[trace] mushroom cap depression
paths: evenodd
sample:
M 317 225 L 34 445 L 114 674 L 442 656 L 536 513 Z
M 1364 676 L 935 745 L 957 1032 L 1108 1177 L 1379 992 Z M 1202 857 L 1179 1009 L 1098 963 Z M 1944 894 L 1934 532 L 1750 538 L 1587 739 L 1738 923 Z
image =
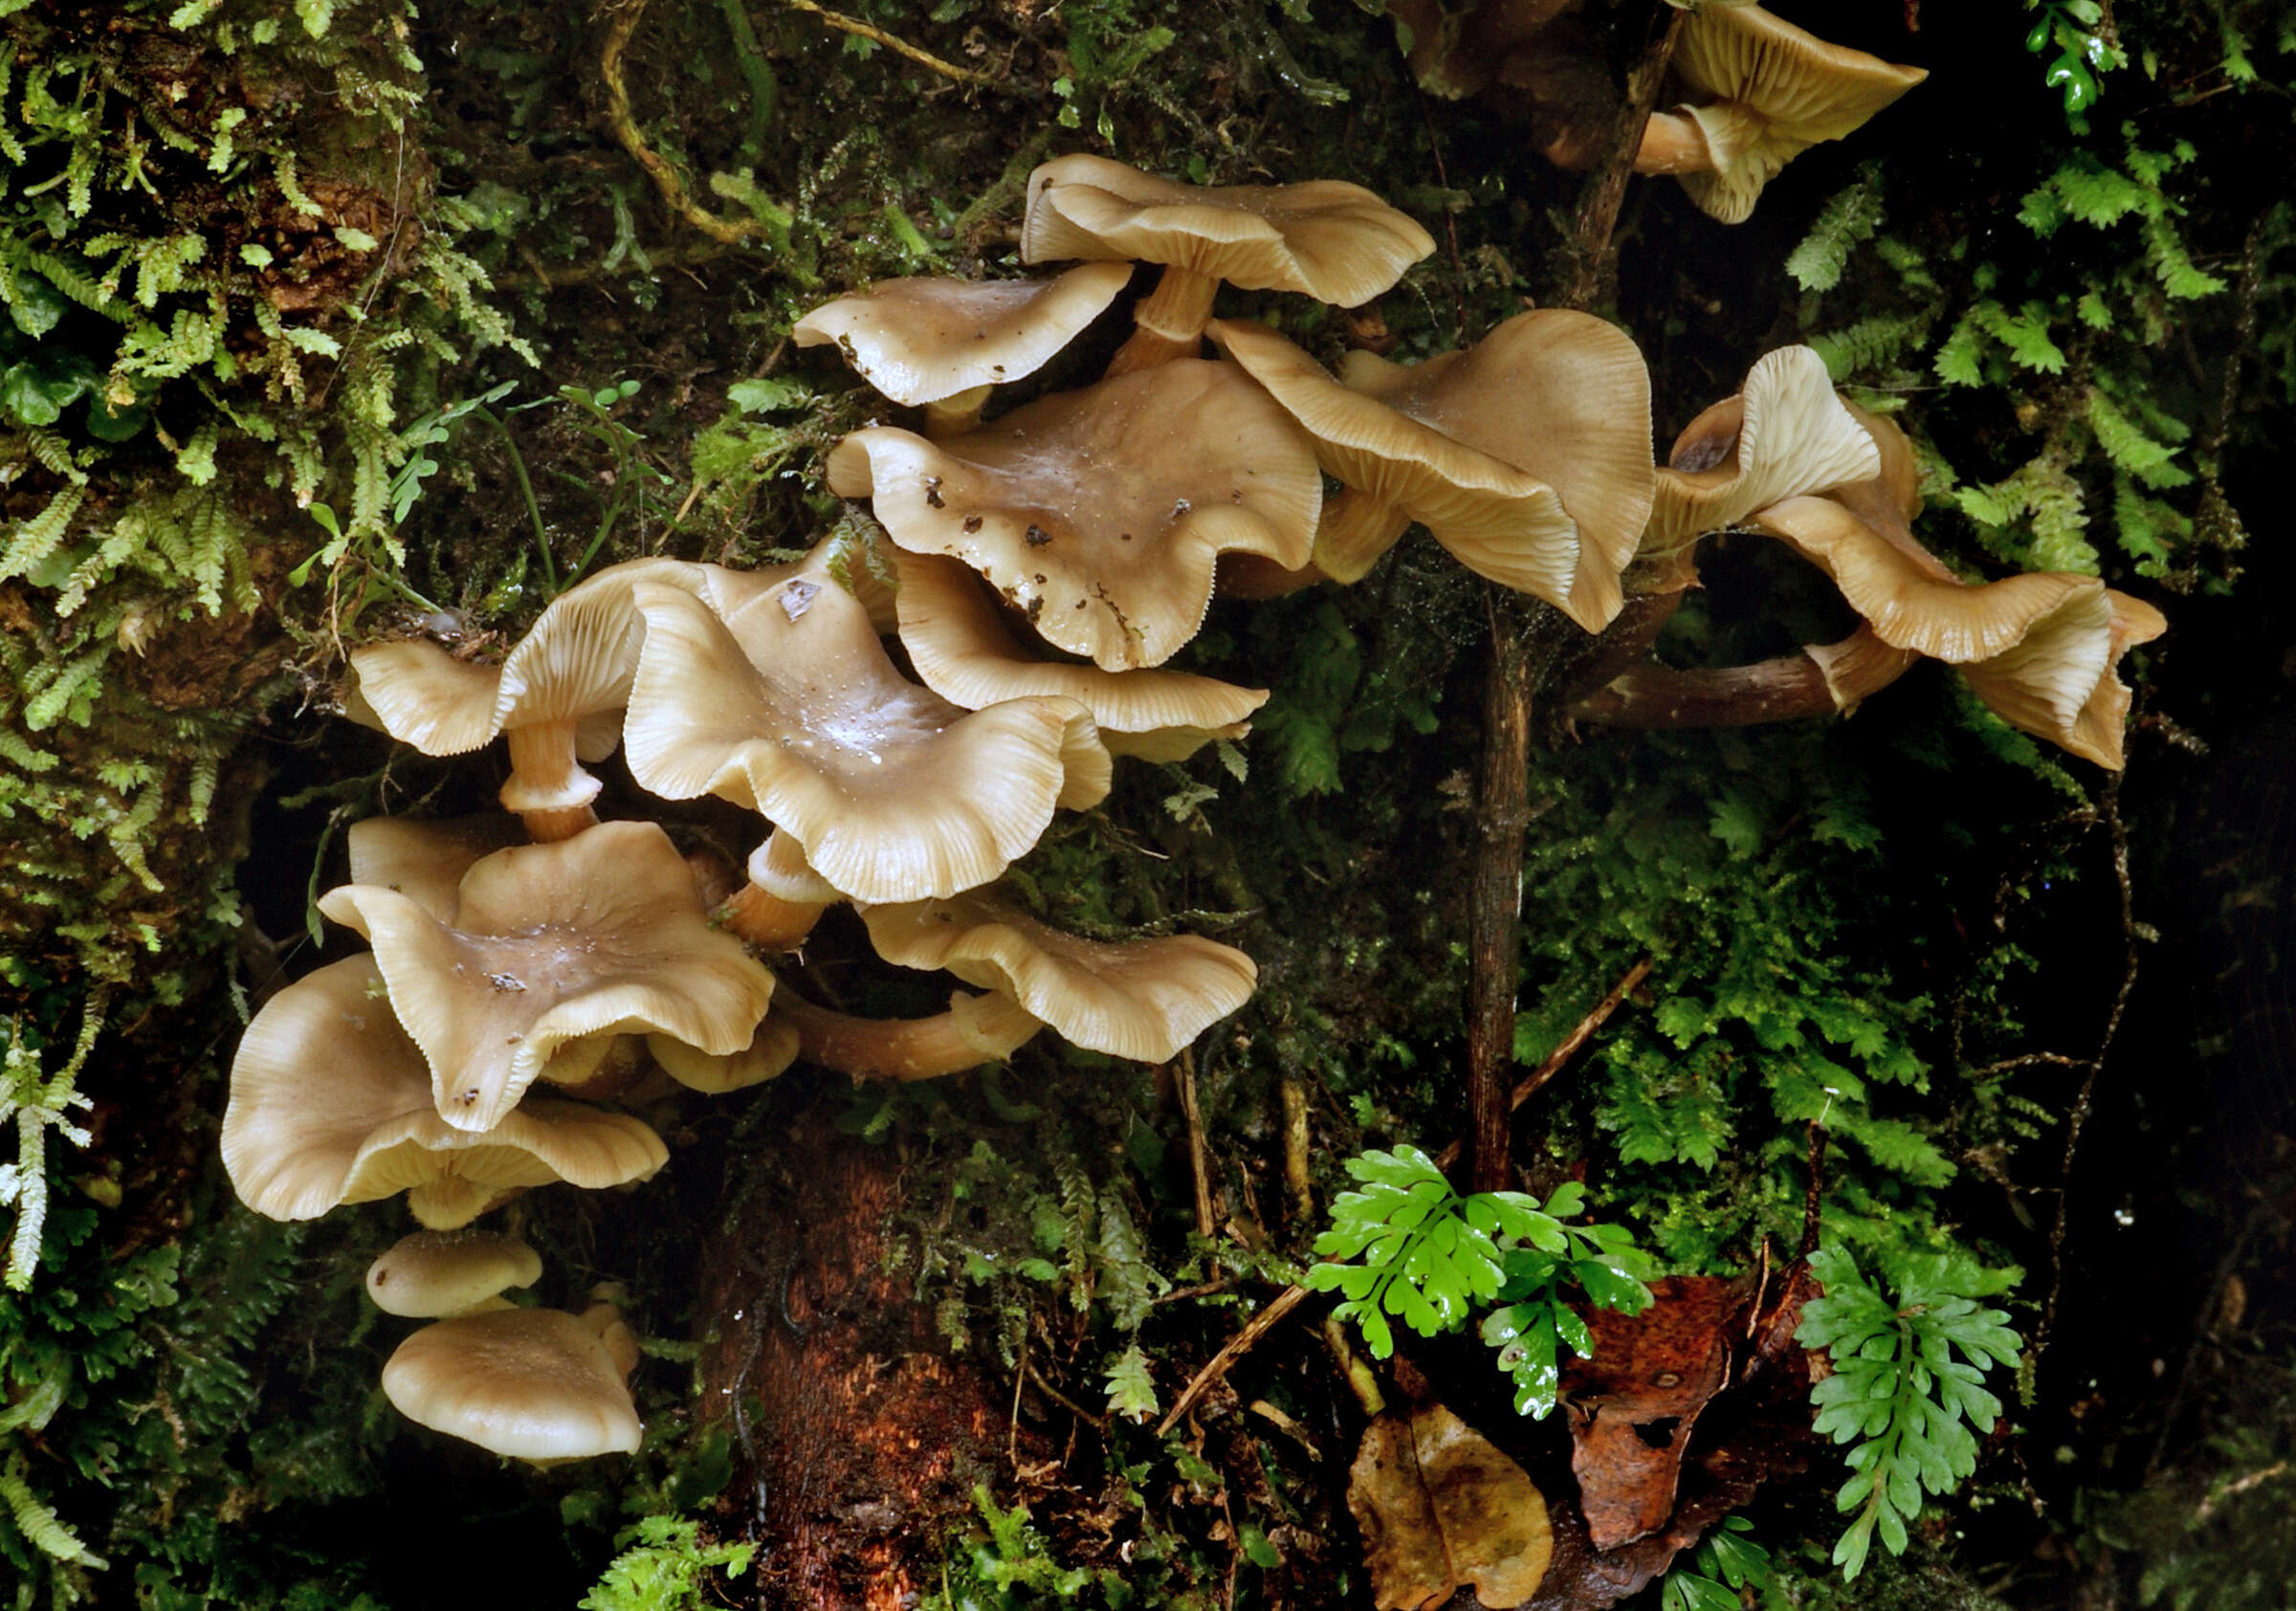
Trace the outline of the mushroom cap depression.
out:
M 1632 554 L 1651 504 L 1649 386 L 1639 351 L 1622 331 L 1591 316 L 1556 310 L 1529 313 L 1510 320 L 1474 348 L 1406 368 L 1365 356 L 1351 358 L 1346 385 L 1330 377 L 1304 352 L 1264 325 L 1218 320 L 1208 328 L 1217 343 L 1269 390 L 1313 437 L 1323 469 L 1404 519 L 1419 519 L 1463 564 L 1497 583 L 1554 602 L 1591 631 L 1606 624 L 1619 608 L 1618 572 Z
M 489 813 L 455 819 L 369 818 L 351 825 L 346 834 L 351 884 L 379 886 L 404 894 L 443 921 L 452 921 L 458 904 L 460 881 L 472 865 L 489 853 L 529 842 L 520 819 L 511 813 Z
M 1036 843 L 1059 805 L 1078 809 L 1106 796 L 1110 761 L 1083 706 L 1056 697 L 1015 699 L 970 714 L 899 675 L 858 602 L 828 579 L 801 575 L 721 621 L 690 596 L 672 588 L 641 588 L 648 635 L 628 720 L 627 758 L 640 784 L 671 800 L 712 794 L 762 813 L 835 890 L 861 899 L 919 898 L 985 883 Z
M 934 692 L 970 710 L 1012 698 L 1051 694 L 1075 699 L 1089 709 L 1110 752 L 1163 761 L 1182 759 L 1215 738 L 1238 739 L 1248 729 L 1247 717 L 1269 697 L 1267 691 L 1236 687 L 1209 677 L 1159 668 L 1107 672 L 1093 666 L 1040 658 L 1021 643 L 983 583 L 960 562 L 938 556 L 904 555 L 900 563 L 902 581 L 897 599 L 901 640 L 918 675 Z
M 366 1287 L 370 1299 L 386 1313 L 405 1317 L 431 1318 L 458 1313 L 497 1295 L 508 1288 L 531 1286 L 542 1273 L 541 1258 L 521 1238 L 496 1233 L 465 1230 L 457 1231 L 418 1231 L 403 1238 L 376 1259 L 367 1270 Z
M 1154 176 L 1105 158 L 1076 153 L 1040 165 L 1031 174 L 1020 245 L 1023 262 L 1075 260 L 1149 262 L 1175 266 L 1244 288 L 1298 292 L 1339 306 L 1356 306 L 1390 289 L 1409 266 L 1431 254 L 1435 243 L 1424 228 L 1358 185 L 1328 180 L 1278 186 L 1197 187 Z
M 1698 125 L 1714 165 L 1711 171 L 1677 175 L 1698 208 L 1724 223 L 1738 223 L 1750 215 L 1764 186 L 1795 156 L 1816 143 L 1843 138 L 1926 78 L 1926 70 L 1889 64 L 1872 55 L 1823 42 L 1756 6 L 1703 6 L 1686 21 L 1673 59 L 1673 74 L 1700 103 L 1682 108 Z
M 508 849 L 476 861 L 462 879 L 452 924 L 398 892 L 352 884 L 326 893 L 320 909 L 371 939 L 393 1010 L 430 1064 L 439 1114 L 458 1128 L 482 1132 L 500 1122 L 563 1045 L 595 1037 L 660 1031 L 716 1055 L 748 1048 L 771 999 L 772 978 L 734 938 L 710 927 L 684 860 L 658 826 L 608 822 L 562 842 Z
M 434 1110 L 431 1076 L 421 1051 L 393 1017 L 373 958 L 362 955 L 322 968 L 274 996 L 251 1023 L 234 1059 L 221 1147 L 228 1173 L 241 1200 L 257 1213 L 284 1221 L 315 1218 L 339 1204 L 378 1200 L 406 1189 L 418 1221 L 439 1230 L 465 1225 L 506 1193 L 561 1181 L 594 1189 L 646 1178 L 666 1162 L 667 1150 L 654 1131 L 633 1117 L 569 1102 L 539 1100 L 512 1110 L 492 1132 L 453 1128 Z
M 1196 633 L 1208 607 L 1221 552 L 1259 554 L 1291 570 L 1306 563 L 1321 501 L 1321 482 L 1308 437 L 1262 389 L 1230 365 L 1185 358 L 1027 405 L 979 430 L 932 442 L 905 430 L 874 427 L 848 435 L 828 455 L 828 483 L 842 497 L 871 497 L 876 517 L 903 551 L 954 556 L 985 576 L 1047 641 L 1110 671 L 1160 665 Z
M 1129 270 L 1117 262 L 1090 263 L 1048 280 L 966 281 L 934 276 L 879 280 L 869 292 L 838 298 L 804 316 L 792 328 L 800 347 L 835 343 L 850 363 L 874 388 L 897 404 L 919 405 L 940 401 L 974 388 L 1019 380 L 1043 366 L 1111 304 L 1129 280 Z
M 1144 1062 L 1166 1062 L 1209 1026 L 1245 1004 L 1256 985 L 1256 965 L 1245 953 L 1200 937 L 1182 936 L 1103 943 L 1064 933 L 992 896 L 976 894 L 951 899 L 872 907 L 862 913 L 873 945 L 883 959 L 907 967 L 946 970 L 966 983 L 1007 996 L 1077 1047 Z
M 383 1389 L 394 1407 L 419 1424 L 511 1457 L 547 1463 L 639 1449 L 643 1432 L 619 1362 L 593 1324 L 562 1311 L 513 1309 L 438 1321 L 414 1333 L 402 1342 L 383 1370 Z

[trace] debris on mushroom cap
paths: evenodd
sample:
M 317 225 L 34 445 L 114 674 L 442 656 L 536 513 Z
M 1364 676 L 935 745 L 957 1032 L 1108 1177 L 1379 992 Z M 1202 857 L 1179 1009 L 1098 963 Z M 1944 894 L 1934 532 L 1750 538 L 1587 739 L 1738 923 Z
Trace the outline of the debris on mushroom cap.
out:
M 346 834 L 351 884 L 379 886 L 400 891 L 443 921 L 453 921 L 461 877 L 475 862 L 493 851 L 527 842 L 520 819 L 511 813 L 490 813 L 455 819 L 369 818 L 351 825 Z M 339 921 L 345 920 L 329 911 L 322 895 L 320 911 Z
M 1126 260 L 1172 265 L 1244 288 L 1300 292 L 1336 305 L 1354 307 L 1390 289 L 1409 266 L 1434 252 L 1434 239 L 1416 222 L 1356 184 L 1326 180 L 1274 186 L 1202 187 L 1167 180 L 1094 155 L 1071 154 L 1040 165 L 1030 175 L 1021 243 L 1022 261 Z
M 489 1133 L 453 1128 L 433 1109 L 430 1073 L 421 1052 L 392 1015 L 374 959 L 363 955 L 322 968 L 280 991 L 255 1015 L 235 1054 L 221 1145 L 227 1172 L 243 1203 L 258 1213 L 280 1220 L 312 1219 L 342 1203 L 374 1201 L 407 1190 L 418 1221 L 437 1230 L 464 1225 L 508 1193 L 560 1181 L 590 1189 L 619 1184 L 653 1174 L 668 1158 L 661 1139 L 639 1119 L 572 1103 L 536 1100 L 512 1111 Z
M 1698 123 L 1714 162 L 1712 172 L 1685 171 L 1677 175 L 1697 207 L 1726 224 L 1749 217 L 1762 188 L 1792 158 L 1814 143 L 1844 137 L 1928 77 L 1924 69 L 1889 64 L 1868 54 L 1825 43 L 1755 5 L 1701 8 L 1683 26 L 1671 71 L 1698 104 L 1684 108 Z
M 850 1074 L 857 1080 L 913 1081 L 939 1077 L 1005 1059 L 1045 1026 L 1006 994 L 952 992 L 948 1010 L 923 1019 L 869 1020 L 821 1007 L 784 989 L 777 999 L 776 1021 L 789 1024 L 798 1035 L 799 1056 L 811 1064 Z
M 811 311 L 792 326 L 799 346 L 836 344 L 856 370 L 886 397 L 904 405 L 931 405 L 970 389 L 1013 382 L 1036 371 L 1103 312 L 1125 287 L 1131 271 L 1119 262 L 1087 264 L 1048 280 L 970 281 L 933 277 L 879 280 L 866 293 L 838 298 Z
M 626 749 L 633 774 L 644 787 L 672 800 L 713 794 L 764 814 L 831 886 L 857 898 L 914 898 L 984 883 L 1037 843 L 1056 806 L 1082 807 L 1106 796 L 1111 763 L 1084 707 L 1063 697 L 1016 698 L 970 715 L 898 674 L 857 603 L 829 583 L 797 581 L 721 621 L 692 598 L 669 587 L 640 589 L 649 636 L 631 698 Z
M 907 555 L 901 561 L 902 584 L 897 595 L 901 640 L 918 675 L 934 692 L 970 710 L 1010 698 L 1038 695 L 1065 695 L 1089 709 L 1110 752 L 1161 761 L 1181 760 L 1215 738 L 1236 739 L 1248 730 L 1247 717 L 1268 699 L 1268 691 L 1232 686 L 1205 676 L 1161 669 L 1106 672 L 1096 667 L 1038 658 L 1022 646 L 982 581 L 958 561 L 938 556 Z
M 395 1015 L 430 1061 L 439 1114 L 459 1130 L 484 1131 L 501 1122 L 560 1047 L 583 1037 L 663 1031 L 711 1053 L 732 1053 L 748 1046 L 771 997 L 772 978 L 733 938 L 709 926 L 684 862 L 658 826 L 610 822 L 559 843 L 509 849 L 478 860 L 462 878 L 452 926 L 398 892 L 354 884 L 330 893 L 327 908 L 371 939 Z M 707 607 L 678 592 L 697 611 Z
M 2132 693 L 2118 677 L 2118 661 L 2127 649 L 2152 640 L 2167 630 L 2167 621 L 2155 607 L 2117 590 L 2103 588 L 2095 595 L 2075 599 L 2058 613 L 2036 624 L 2015 648 L 1990 659 L 1958 668 L 1976 695 L 2005 721 L 2110 770 L 2124 766 L 2124 732 Z
M 412 1334 L 401 1343 L 383 1371 L 383 1387 L 391 1403 L 415 1423 L 510 1457 L 546 1463 L 638 1449 L 643 1432 L 617 1359 L 595 1329 L 576 1315 L 558 1311 L 513 1309 L 438 1321 Z
M 1256 985 L 1256 964 L 1242 951 L 1192 935 L 1103 943 L 1067 934 L 993 896 L 974 893 L 950 899 L 868 907 L 862 912 L 873 945 L 884 960 L 911 968 L 944 969 L 970 985 L 1005 993 L 1076 1047 L 1145 1062 L 1167 1062 L 1207 1026 L 1245 1004 Z
M 601 784 L 578 763 L 611 753 L 610 731 L 596 719 L 622 709 L 635 664 L 638 623 L 629 606 L 630 586 L 641 578 L 698 588 L 702 568 L 681 561 L 637 560 L 604 569 L 553 601 L 497 669 L 459 662 L 437 644 L 416 641 L 369 645 L 351 652 L 359 694 L 391 735 L 432 756 L 466 753 L 507 732 L 511 739 L 513 773 L 500 793 L 504 807 L 524 814 L 537 837 L 562 837 L 589 824 L 588 808 Z
M 2064 609 L 2081 596 L 2103 593 L 2103 584 L 2094 577 L 2064 573 L 2026 573 L 1981 585 L 1967 584 L 1926 552 L 1918 559 L 1828 498 L 1801 496 L 1755 512 L 1750 520 L 1758 529 L 1780 539 L 1830 576 L 1848 602 L 1887 644 L 1956 664 L 1992 658 L 2012 650 L 2042 621 Z
M 414 1232 L 401 1239 L 370 1264 L 365 1286 L 370 1299 L 385 1312 L 398 1316 L 430 1318 L 454 1314 L 514 1287 L 530 1287 L 542 1273 L 541 1258 L 520 1238 L 496 1233 L 463 1230 Z
M 1047 641 L 1110 671 L 1160 665 L 1197 633 L 1209 605 L 1217 559 L 1224 551 L 1261 554 L 1291 569 L 1306 563 L 1323 494 L 1313 450 L 1300 427 L 1233 365 L 1181 360 L 1026 406 L 977 430 L 935 441 L 885 427 L 847 435 L 828 456 L 828 484 L 843 497 L 872 497 L 876 517 L 905 552 L 954 556 L 986 577 Z
M 1530 473 L 1554 488 L 1578 534 L 1578 568 L 1565 608 L 1590 629 L 1614 618 L 1623 601 L 1618 578 L 1636 551 L 1654 497 L 1649 375 L 1638 347 L 1625 333 L 1603 320 L 1567 310 L 1537 310 L 1507 320 L 1470 347 L 1406 367 L 1360 351 L 1349 353 L 1341 375 L 1345 386 L 1500 461 Z
M 1524 315 L 1494 332 L 1495 346 L 1404 369 L 1373 360 L 1352 363 L 1348 386 L 1331 378 L 1305 353 L 1272 331 L 1249 321 L 1214 320 L 1212 339 L 1309 430 L 1322 467 L 1351 489 L 1333 504 L 1315 537 L 1314 563 L 1337 581 L 1358 580 L 1410 519 L 1418 519 L 1460 562 L 1482 576 L 1554 603 L 1589 630 L 1599 630 L 1617 611 L 1620 597 L 1613 557 L 1631 553 L 1651 497 L 1647 377 L 1630 339 L 1592 316 L 1548 311 Z M 1552 475 L 1569 481 L 1587 510 L 1587 541 Z M 1479 407 L 1474 394 L 1494 380 L 1502 396 Z M 1522 386 L 1522 366 L 1556 372 Z M 1405 410 L 1370 392 L 1390 394 Z
M 1677 437 L 1667 466 L 1657 470 L 1655 497 L 1638 556 L 1638 565 L 1669 566 L 1702 535 L 1740 521 L 1756 510 L 1831 486 L 1872 479 L 1881 473 L 1881 455 L 1873 438 L 1836 395 L 1822 361 L 1808 347 L 1790 346 L 1768 353 L 1750 369 L 1740 392 L 1704 411 Z

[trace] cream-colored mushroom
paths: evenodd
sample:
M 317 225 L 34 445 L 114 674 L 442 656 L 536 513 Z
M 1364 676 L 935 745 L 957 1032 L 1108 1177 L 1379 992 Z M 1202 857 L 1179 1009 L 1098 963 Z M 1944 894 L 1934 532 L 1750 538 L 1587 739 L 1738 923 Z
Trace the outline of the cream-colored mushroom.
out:
M 1111 377 L 1198 354 L 1218 284 L 1302 293 L 1339 306 L 1356 306 L 1390 289 L 1411 264 L 1433 253 L 1434 240 L 1421 226 L 1358 185 L 1327 180 L 1269 187 L 1197 187 L 1154 176 L 1104 158 L 1076 153 L 1046 163 L 1031 172 L 1021 240 L 1023 261 L 1127 260 L 1166 265 L 1157 288 L 1134 309 L 1137 330 L 1109 368 Z
M 370 1264 L 365 1282 L 369 1298 L 385 1313 L 405 1317 L 436 1318 L 468 1312 L 513 1287 L 526 1288 L 541 1277 L 541 1258 L 520 1237 L 465 1229 L 453 1231 L 417 1231 L 401 1239 Z
M 603 1336 L 608 1322 L 551 1310 L 511 1309 L 438 1321 L 412 1334 L 396 1349 L 382 1374 L 385 1394 L 401 1413 L 422 1425 L 504 1455 L 545 1465 L 614 1452 L 634 1453 L 641 1445 L 643 1429 L 624 1379 L 629 1367 Z
M 322 968 L 274 996 L 250 1024 L 233 1060 L 221 1145 L 227 1172 L 243 1203 L 256 1212 L 281 1221 L 312 1219 L 342 1203 L 375 1201 L 406 1190 L 417 1221 L 434 1229 L 454 1229 L 518 1190 L 562 1181 L 593 1190 L 645 1178 L 663 1165 L 668 1152 L 654 1131 L 633 1117 L 573 1103 L 537 1099 L 509 1111 L 490 1132 L 454 1128 L 435 1111 L 429 1065 L 391 1012 L 374 959 L 362 955 Z
M 1314 452 L 1304 432 L 1263 390 L 1231 365 L 1185 359 L 1025 406 L 976 431 L 937 441 L 883 427 L 846 436 L 828 455 L 828 483 L 842 497 L 867 497 L 895 544 L 910 554 L 952 556 L 984 576 L 1046 641 L 1111 671 L 1161 665 L 1198 631 L 1211 599 L 1216 561 L 1225 551 L 1260 554 L 1290 569 L 1306 563 L 1322 497 Z

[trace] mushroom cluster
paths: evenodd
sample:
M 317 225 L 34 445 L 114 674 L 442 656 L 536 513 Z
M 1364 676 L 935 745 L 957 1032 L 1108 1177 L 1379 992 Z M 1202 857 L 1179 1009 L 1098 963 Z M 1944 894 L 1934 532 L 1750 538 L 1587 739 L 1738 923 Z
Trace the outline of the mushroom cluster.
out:
M 1433 247 L 1422 228 L 1352 184 L 1195 188 L 1075 155 L 1031 175 L 1022 256 L 1087 261 L 1045 282 L 890 281 L 815 310 L 796 326 L 799 344 L 829 344 L 898 405 L 924 408 L 923 432 L 872 424 L 830 451 L 829 486 L 870 503 L 895 548 L 896 588 L 870 585 L 843 544 L 748 571 L 658 557 L 607 567 L 555 599 L 497 665 L 415 639 L 357 649 L 348 711 L 430 756 L 460 756 L 506 739 L 502 813 L 450 822 L 371 819 L 349 830 L 350 875 L 319 908 L 369 947 L 285 987 L 255 1015 L 235 1056 L 222 1150 L 242 1200 L 283 1220 L 405 1192 L 423 1231 L 377 1262 L 368 1288 L 390 1312 L 432 1319 L 393 1356 L 385 1386 L 408 1417 L 506 1454 L 544 1461 L 635 1446 L 634 1342 L 611 1302 L 564 1313 L 519 1308 L 499 1294 L 539 1278 L 531 1252 L 464 1227 L 530 1188 L 626 1186 L 664 1167 L 669 1149 L 632 1107 L 688 1091 L 719 1095 L 775 1077 L 797 1059 L 869 1080 L 928 1079 L 1006 1057 L 1044 1028 L 1098 1054 L 1162 1063 L 1250 998 L 1257 970 L 1243 952 L 1194 935 L 1092 940 L 1048 924 L 1004 875 L 1053 822 L 1108 795 L 1115 754 L 1171 761 L 1244 733 L 1268 694 L 1174 667 L 1222 585 L 1249 596 L 1361 578 L 1414 521 L 1469 569 L 1603 632 L 1636 598 L 1641 646 L 1696 576 L 1697 547 L 1718 530 L 1765 532 L 1825 573 L 1866 623 L 1851 638 L 1764 668 L 1607 671 L 1578 714 L 1627 724 L 1749 720 L 1848 709 L 1924 655 L 1952 663 L 2002 718 L 2108 767 L 2120 765 L 2120 652 L 2163 629 L 2158 613 L 2087 577 L 2045 575 L 1967 584 L 1913 540 L 1919 477 L 1904 433 L 1841 399 L 1808 349 L 1775 351 L 1652 462 L 1650 379 L 1632 339 L 1601 319 L 1555 309 L 1522 313 L 1469 348 L 1402 364 L 1357 351 L 1334 373 L 1262 321 L 1209 317 L 1219 283 L 1362 303 Z M 794 982 L 814 925 L 838 905 L 883 963 L 948 976 L 946 1010 L 911 1020 L 858 1017 Z M 659 821 L 600 821 L 597 766 L 620 749 L 635 789 L 665 803 L 715 799 L 762 821 L 743 869 L 685 850 Z M 983 417 L 994 386 L 1026 380 L 1115 303 L 1133 259 L 1162 266 L 1105 379 Z M 521 1398 L 581 1381 L 575 1435 L 543 1430 Z

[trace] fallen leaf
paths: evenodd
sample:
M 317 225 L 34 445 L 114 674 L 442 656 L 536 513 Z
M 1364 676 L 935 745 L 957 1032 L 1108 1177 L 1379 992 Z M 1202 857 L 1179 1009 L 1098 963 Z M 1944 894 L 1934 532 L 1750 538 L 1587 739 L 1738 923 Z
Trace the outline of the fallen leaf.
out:
M 1407 1417 L 1382 1413 L 1368 1425 L 1351 1473 L 1348 1502 L 1361 1531 L 1378 1611 L 1439 1606 L 1461 1586 L 1471 1586 L 1485 1607 L 1516 1607 L 1534 1594 L 1552 1555 L 1546 1502 L 1522 1468 L 1439 1403 L 1416 1406 Z
M 1741 1315 L 1751 1283 L 1711 1277 L 1670 1277 L 1651 1284 L 1655 1301 L 1636 1316 L 1597 1309 L 1586 1317 L 1594 1347 L 1564 1369 L 1560 1388 L 1574 1444 L 1572 1463 L 1593 1548 L 1605 1553 L 1659 1531 L 1672 1514 L 1684 1454 L 1699 1413 L 1729 1378 L 1733 1321 Z

